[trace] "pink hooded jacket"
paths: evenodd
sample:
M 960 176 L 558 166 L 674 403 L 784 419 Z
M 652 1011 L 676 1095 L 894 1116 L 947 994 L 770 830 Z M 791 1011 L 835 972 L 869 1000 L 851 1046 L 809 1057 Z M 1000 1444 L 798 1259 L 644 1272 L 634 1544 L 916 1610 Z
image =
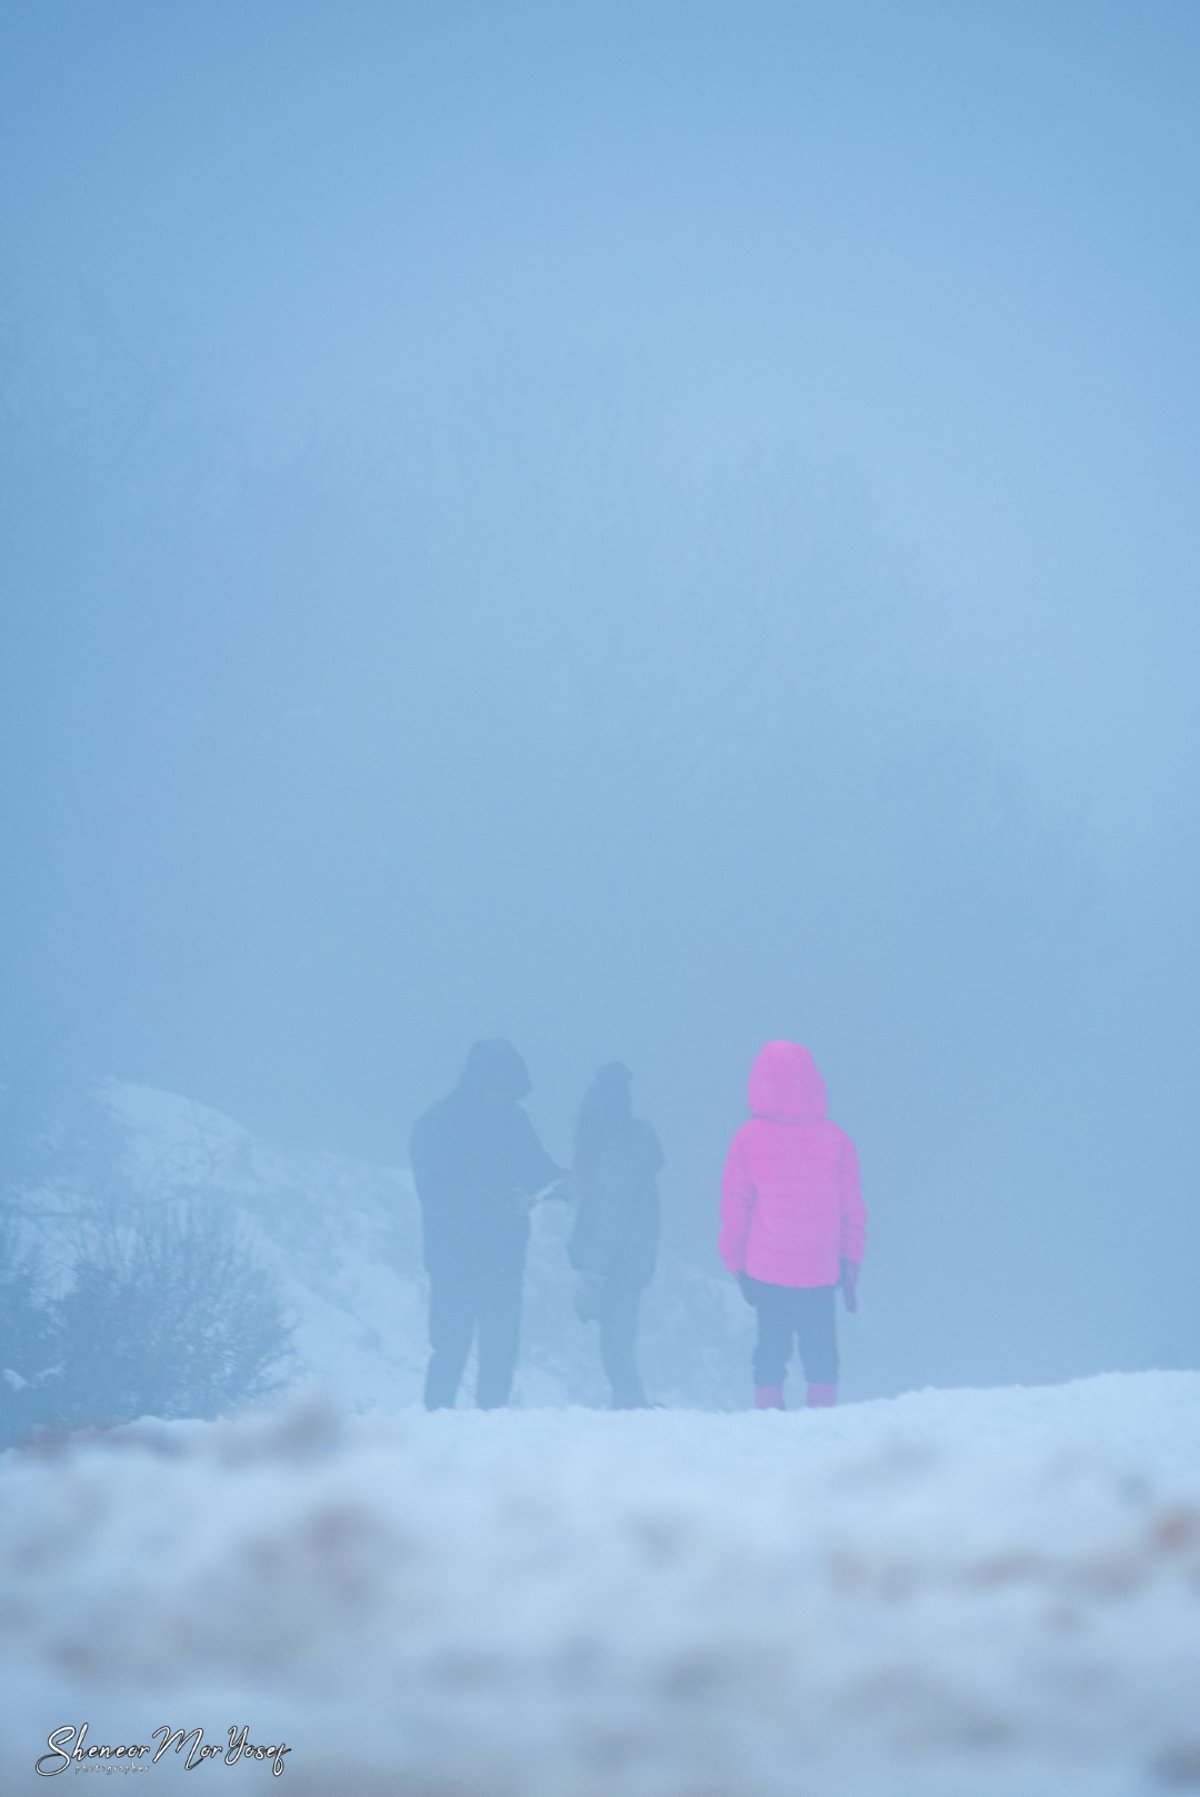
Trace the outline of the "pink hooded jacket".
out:
M 727 1269 L 773 1284 L 795 1287 L 837 1285 L 843 1257 L 857 1265 L 864 1255 L 865 1212 L 861 1197 L 858 1158 L 850 1138 L 826 1117 L 825 1085 L 808 1049 L 783 1039 L 766 1044 L 756 1059 L 748 1082 L 752 1120 L 739 1127 L 730 1146 L 722 1182 L 720 1252 Z

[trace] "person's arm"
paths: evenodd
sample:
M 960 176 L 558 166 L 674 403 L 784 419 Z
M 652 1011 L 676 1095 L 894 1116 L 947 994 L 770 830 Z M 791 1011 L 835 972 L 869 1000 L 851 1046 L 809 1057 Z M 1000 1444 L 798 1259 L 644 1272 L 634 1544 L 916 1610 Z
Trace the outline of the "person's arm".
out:
M 567 1246 L 567 1255 L 570 1266 L 578 1273 L 591 1274 L 597 1271 L 597 1254 L 594 1236 L 594 1210 L 587 1193 L 583 1192 L 579 1197 L 572 1227 Z
M 450 1259 L 449 1246 L 453 1236 L 452 1224 L 447 1212 L 443 1158 L 433 1137 L 436 1133 L 429 1119 L 423 1116 L 414 1128 L 410 1143 L 410 1167 L 421 1213 L 422 1259 L 425 1270 L 432 1276 Z
M 849 1138 L 845 1137 L 842 1144 L 838 1175 L 840 1219 L 841 1282 L 847 1311 L 857 1310 L 857 1279 L 865 1248 L 866 1214 L 861 1195 L 860 1169 L 856 1151 Z
M 555 1185 L 568 1178 L 567 1170 L 559 1166 L 541 1146 L 531 1121 L 523 1110 L 514 1105 L 513 1144 L 513 1168 L 516 1190 L 521 1197 L 531 1199 L 540 1194 L 549 1186 Z
M 724 1168 L 720 1209 L 721 1227 L 718 1246 L 721 1257 L 728 1270 L 735 1275 L 745 1272 L 745 1247 L 753 1211 L 754 1197 L 754 1182 L 745 1162 L 740 1132 L 733 1139 Z
M 591 1266 L 600 1276 L 609 1277 L 629 1265 L 631 1254 L 636 1255 L 635 1243 L 637 1232 L 644 1222 L 641 1210 L 648 1199 L 643 1188 L 646 1143 L 635 1131 L 609 1139 L 589 1168 L 587 1187 L 591 1226 Z

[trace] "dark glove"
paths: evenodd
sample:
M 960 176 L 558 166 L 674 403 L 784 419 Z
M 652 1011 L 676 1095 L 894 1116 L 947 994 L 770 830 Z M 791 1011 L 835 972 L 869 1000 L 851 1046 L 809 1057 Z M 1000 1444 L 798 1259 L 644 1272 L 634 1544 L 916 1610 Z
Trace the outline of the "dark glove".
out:
M 841 1262 L 841 1283 L 845 1308 L 850 1313 L 855 1313 L 858 1307 L 857 1292 L 857 1283 L 859 1272 L 859 1264 L 843 1258 Z
M 744 1270 L 737 1274 L 738 1283 L 743 1296 L 748 1303 L 753 1306 L 757 1304 L 757 1284 Z

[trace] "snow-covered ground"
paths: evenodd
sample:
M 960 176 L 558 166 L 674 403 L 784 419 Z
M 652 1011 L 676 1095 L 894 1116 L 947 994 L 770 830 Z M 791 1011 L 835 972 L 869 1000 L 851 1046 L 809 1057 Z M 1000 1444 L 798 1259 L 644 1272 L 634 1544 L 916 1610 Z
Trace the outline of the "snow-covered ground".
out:
M 427 1355 L 427 1287 L 422 1269 L 419 1212 L 409 1171 L 333 1154 L 297 1154 L 277 1149 L 220 1112 L 174 1093 L 110 1081 L 100 1089 L 101 1107 L 111 1127 L 94 1156 L 93 1182 L 104 1188 L 124 1181 L 133 1200 L 161 1205 L 181 1198 L 219 1207 L 234 1219 L 248 1256 L 271 1278 L 294 1325 L 293 1351 L 283 1372 L 285 1387 L 316 1381 L 348 1409 L 396 1408 L 419 1399 Z M 726 1409 L 744 1400 L 751 1331 L 750 1312 L 714 1260 L 713 1274 L 679 1261 L 664 1266 L 644 1311 L 642 1357 L 653 1395 L 674 1404 Z M 544 1203 L 534 1212 L 524 1308 L 523 1349 L 516 1394 L 520 1404 L 607 1403 L 594 1330 L 574 1316 L 565 1242 L 572 1219 L 562 1203 Z M 72 1207 L 87 1210 L 88 1195 L 53 1188 L 29 1195 L 32 1206 L 44 1203 L 45 1215 L 31 1239 L 50 1263 L 68 1263 Z
M 290 1748 L 275 1779 L 269 1762 L 95 1759 L 90 1767 L 140 1788 L 280 1789 L 317 1797 L 1104 1797 L 1200 1788 L 1200 1373 L 1142 1373 L 1039 1389 L 930 1391 L 813 1414 L 602 1413 L 574 1408 L 343 1417 L 318 1405 L 233 1424 L 139 1424 L 105 1439 L 0 1458 L 0 1676 L 7 1719 L 0 1755 L 0 1791 L 24 1797 L 65 1762 L 46 1748 L 50 1731 L 89 1724 L 85 1745 L 159 1745 L 158 1729 L 203 1730 L 201 1749 L 246 1726 L 251 1744 Z

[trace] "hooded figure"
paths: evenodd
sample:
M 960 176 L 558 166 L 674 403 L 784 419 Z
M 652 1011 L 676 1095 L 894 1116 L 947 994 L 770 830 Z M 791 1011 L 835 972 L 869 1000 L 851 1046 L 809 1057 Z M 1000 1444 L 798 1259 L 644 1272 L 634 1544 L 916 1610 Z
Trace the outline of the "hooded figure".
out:
M 479 1360 L 476 1399 L 484 1409 L 507 1403 L 518 1356 L 525 1253 L 529 1235 L 528 1212 L 534 1196 L 564 1175 L 542 1148 L 521 1103 L 531 1089 L 524 1059 L 508 1040 L 486 1040 L 472 1046 L 456 1088 L 419 1118 L 411 1140 L 411 1164 L 422 1213 L 425 1267 L 430 1279 L 430 1356 L 423 1398 L 427 1409 L 452 1406 L 476 1334 Z
M 577 1125 L 573 1174 L 578 1206 L 568 1249 L 570 1264 L 581 1276 L 577 1310 L 582 1320 L 599 1323 L 601 1360 L 609 1380 L 614 1408 L 643 1408 L 647 1403 L 637 1358 L 637 1330 L 641 1293 L 654 1276 L 660 1223 L 657 1176 L 664 1160 L 654 1128 L 633 1115 L 628 1068 L 611 1062 L 599 1070 L 582 1101 Z
M 754 1359 L 756 1402 L 759 1408 L 783 1408 L 782 1389 L 794 1336 L 797 1340 L 808 1383 L 809 1406 L 836 1403 L 838 1368 L 834 1293 L 841 1284 L 848 1310 L 856 1309 L 856 1282 L 866 1240 L 857 1154 L 848 1136 L 826 1117 L 825 1085 L 807 1048 L 783 1040 L 768 1043 L 756 1058 L 749 1081 L 750 1120 L 736 1132 L 728 1154 L 722 1184 L 720 1254 L 758 1312 L 758 1338 Z

